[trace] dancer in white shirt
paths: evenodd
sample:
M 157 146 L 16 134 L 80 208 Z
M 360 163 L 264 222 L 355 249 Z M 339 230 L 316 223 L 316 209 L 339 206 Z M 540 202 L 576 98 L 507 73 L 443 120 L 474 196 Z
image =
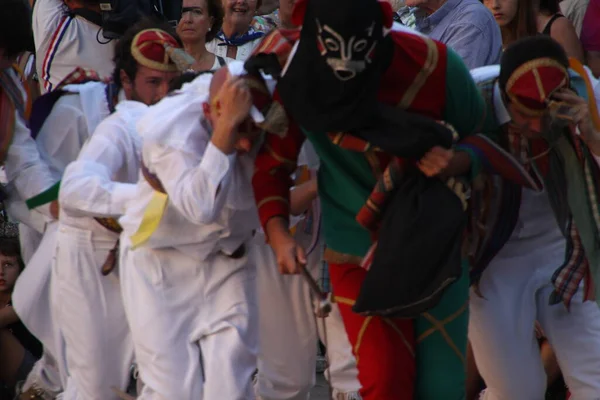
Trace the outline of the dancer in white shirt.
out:
M 55 252 L 56 245 L 57 219 L 47 217 L 36 209 L 28 210 L 24 203 L 17 198 L 6 205 L 9 210 L 20 210 L 28 220 L 37 222 L 24 227 L 30 234 L 20 239 L 30 247 L 33 254 L 17 283 L 14 294 L 16 310 L 32 332 L 44 343 L 44 356 L 35 365 L 23 386 L 25 393 L 29 390 L 46 393 L 53 396 L 62 391 L 63 384 L 66 378 L 66 364 L 64 358 L 64 340 L 51 310 L 51 262 Z M 45 161 L 54 179 L 59 182 L 68 163 L 76 159 L 82 146 L 99 123 L 110 114 L 121 96 L 106 83 L 92 81 L 81 84 L 71 84 L 60 88 L 64 93 L 53 105 L 50 110 L 39 110 L 43 115 L 37 115 L 39 127 L 32 124 L 32 135 L 35 136 L 41 159 Z M 34 243 L 24 241 L 33 234 L 39 235 L 41 240 L 38 246 L 33 247 Z M 46 192 L 50 199 L 57 199 L 58 193 Z M 74 79 L 81 72 L 77 71 L 66 80 Z M 20 227 L 20 235 L 25 231 Z
M 65 340 L 68 377 L 62 396 L 63 400 L 105 400 L 118 398 L 112 387 L 125 391 L 128 382 L 130 366 L 133 360 L 133 347 L 122 303 L 117 271 L 114 266 L 120 229 L 115 219 L 123 215 L 126 205 L 133 197 L 141 163 L 141 140 L 135 128 L 138 119 L 147 111 L 148 106 L 166 95 L 170 81 L 179 74 L 175 65 L 166 55 L 164 44 L 180 48 L 176 39 L 156 24 L 143 22 L 127 31 L 117 46 L 115 75 L 117 85 L 123 87 L 127 100 L 119 103 L 115 113 L 101 122 L 76 160 L 67 167 L 62 181 L 59 200 L 61 208 L 56 256 L 53 265 L 53 278 L 57 292 L 52 306 Z M 133 76 L 130 68 L 131 64 L 137 64 Z
M 143 176 L 138 183 L 136 198 L 119 221 L 123 227 L 121 238 L 121 277 L 124 303 L 133 338 L 140 375 L 145 385 L 138 399 L 189 400 L 249 399 L 254 397 L 251 378 L 256 366 L 257 334 L 255 267 L 250 262 L 248 244 L 258 223 L 250 180 L 253 169 L 253 157 L 249 153 L 260 134 L 248 114 L 259 120 L 263 116 L 252 105 L 250 92 L 244 80 L 230 76 L 243 71 L 242 63 L 232 63 L 229 68 L 222 68 L 211 78 L 210 74 L 203 74 L 174 94 L 151 108 L 138 124 L 138 130 L 143 140 Z

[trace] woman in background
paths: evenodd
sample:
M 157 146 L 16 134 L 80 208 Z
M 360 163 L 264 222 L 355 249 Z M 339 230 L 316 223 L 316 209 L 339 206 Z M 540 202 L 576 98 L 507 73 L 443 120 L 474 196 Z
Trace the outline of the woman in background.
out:
M 207 49 L 216 55 L 242 61 L 246 60 L 267 32 L 269 30 L 267 26 L 263 26 L 257 29 L 255 22 L 260 23 L 253 18 L 257 15 L 257 11 L 262 5 L 261 0 L 222 0 L 224 11 L 223 23 L 221 29 L 213 40 L 207 43 Z
M 516 40 L 529 36 L 533 36 L 538 33 L 536 19 L 536 11 L 533 0 L 483 0 L 484 5 L 488 8 L 493 15 L 501 30 L 503 43 L 503 47 L 505 48 Z
M 540 33 L 550 36 L 561 45 L 569 57 L 573 57 L 584 63 L 584 57 L 583 49 L 574 26 L 571 21 L 561 14 L 558 0 L 539 0 L 539 9 L 537 15 L 537 28 Z
M 207 50 L 206 43 L 214 39 L 217 33 L 221 28 L 223 20 L 223 11 L 220 0 L 183 0 L 182 9 L 182 15 L 177 27 L 177 33 L 183 42 L 185 51 L 197 61 L 193 66 L 193 70 L 200 71 L 214 70 L 226 64 L 226 60 L 222 57 L 217 56 Z

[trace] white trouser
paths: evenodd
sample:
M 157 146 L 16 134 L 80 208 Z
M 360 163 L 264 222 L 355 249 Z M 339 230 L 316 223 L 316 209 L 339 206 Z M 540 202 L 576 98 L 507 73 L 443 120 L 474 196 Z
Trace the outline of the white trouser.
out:
M 175 249 L 165 249 L 155 250 L 143 247 L 132 250 L 126 235 L 121 235 L 121 280 L 124 303 L 133 338 L 137 363 L 144 387 L 137 399 L 186 400 L 240 400 L 253 399 L 252 375 L 256 367 L 257 346 L 256 285 L 255 267 L 248 255 L 236 260 L 219 253 L 203 261 L 192 258 Z
M 16 190 L 12 188 L 13 191 L 8 199 L 4 201 L 4 206 L 10 220 L 19 222 L 19 240 L 23 262 L 27 265 L 40 244 L 47 225 L 48 219 L 40 212 L 36 210 L 29 210 L 25 202 L 16 194 Z
M 68 375 L 62 399 L 67 400 L 102 400 L 119 399 L 111 388 L 126 389 L 129 379 L 129 373 L 133 358 L 133 345 L 122 301 L 117 268 L 108 276 L 101 275 L 101 268 L 109 252 L 115 245 L 117 238 L 108 232 L 98 233 L 88 230 L 70 227 L 61 224 L 59 228 L 56 256 L 53 266 L 53 278 L 57 292 L 54 307 L 56 319 L 60 326 L 66 345 L 66 355 Z
M 52 261 L 55 253 L 56 245 L 57 222 L 50 222 L 47 227 L 39 246 L 19 277 L 16 283 L 12 296 L 14 308 L 20 319 L 27 328 L 44 345 L 44 356 L 38 361 L 25 382 L 24 389 L 30 388 L 33 384 L 51 393 L 60 392 L 66 379 L 66 368 L 64 340 L 54 317 L 51 305 L 51 299 L 55 292 L 51 277 Z
M 589 400 L 600 399 L 600 310 L 595 302 L 582 302 L 581 288 L 573 300 L 569 312 L 563 303 L 549 306 L 549 298 L 553 289 L 550 282 L 552 274 L 564 257 L 564 247 L 546 247 L 524 248 L 509 255 L 502 251 L 483 273 L 480 283 L 481 298 L 472 290 L 470 298 L 470 313 L 469 336 L 478 368 L 487 386 L 483 400 L 540 400 L 544 398 L 547 381 L 534 332 L 534 321 L 539 321 L 556 355 L 566 382 L 572 394 L 571 400 Z
M 315 383 L 317 332 L 323 335 L 323 322 L 325 322 L 327 337 L 326 344 L 330 366 L 326 376 L 331 376 L 331 384 L 337 392 L 351 392 L 358 391 L 360 387 L 357 377 L 356 365 L 337 305 L 327 318 L 317 320 L 315 313 L 315 306 L 310 288 L 301 275 L 283 275 L 279 273 L 273 251 L 265 241 L 264 234 L 257 234 L 253 241 L 255 261 L 257 268 L 257 277 L 259 312 L 259 344 L 258 377 L 256 388 L 257 396 L 264 400 L 306 400 Z M 307 268 L 313 277 L 318 277 L 323 252 L 315 251 L 308 258 Z
M 43 235 L 39 232 L 20 222 L 19 227 L 19 242 L 21 251 L 22 259 L 25 265 L 27 265 L 35 253 L 41 242 Z

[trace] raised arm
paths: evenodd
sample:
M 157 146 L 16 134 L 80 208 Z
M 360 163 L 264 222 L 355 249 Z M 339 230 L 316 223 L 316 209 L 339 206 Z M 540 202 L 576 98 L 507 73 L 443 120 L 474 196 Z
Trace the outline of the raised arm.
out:
M 66 168 L 61 184 L 59 199 L 62 208 L 68 213 L 74 216 L 117 217 L 123 215 L 127 202 L 135 195 L 135 184 L 118 182 L 114 181 L 115 174 L 121 169 L 126 161 L 138 150 L 134 138 L 129 130 L 135 125 L 124 124 L 114 116 L 101 123 L 82 150 L 77 159 Z M 140 103 L 141 108 L 147 107 Z
M 193 150 L 187 151 L 159 144 L 148 142 L 143 145 L 143 156 L 144 162 L 149 171 L 158 177 L 169 197 L 169 201 L 185 218 L 194 223 L 201 224 L 210 224 L 217 218 L 223 206 L 227 193 L 226 187 L 229 182 L 236 159 L 236 154 L 226 155 L 209 141 L 200 161 L 198 155 L 194 154 Z

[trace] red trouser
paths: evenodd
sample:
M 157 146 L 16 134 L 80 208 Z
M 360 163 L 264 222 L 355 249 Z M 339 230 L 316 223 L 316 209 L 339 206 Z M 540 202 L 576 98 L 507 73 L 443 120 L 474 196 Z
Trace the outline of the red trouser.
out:
M 358 377 L 362 387 L 360 394 L 364 400 L 414 400 L 414 394 L 416 370 L 415 355 L 415 339 L 413 321 L 408 319 L 396 319 L 376 317 L 364 317 L 353 312 L 352 307 L 357 297 L 367 271 L 358 265 L 350 264 L 335 264 L 329 263 L 329 272 L 335 300 L 338 304 L 349 339 L 353 347 L 353 351 L 357 361 Z

